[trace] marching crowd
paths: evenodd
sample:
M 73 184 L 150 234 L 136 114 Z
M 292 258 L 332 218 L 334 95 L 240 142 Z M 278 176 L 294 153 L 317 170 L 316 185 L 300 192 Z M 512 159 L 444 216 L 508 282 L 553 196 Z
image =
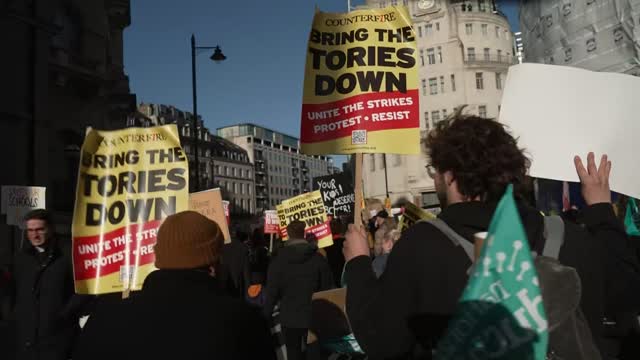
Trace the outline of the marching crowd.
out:
M 13 266 L 0 273 L 0 299 L 2 303 L 2 319 L 9 319 L 9 338 L 1 338 L 0 355 L 2 359 L 170 359 L 276 359 L 277 348 L 273 333 L 279 334 L 288 360 L 337 357 L 318 340 L 308 345 L 308 332 L 314 320 L 313 293 L 346 286 L 346 312 L 351 332 L 358 345 L 349 357 L 375 359 L 431 359 L 468 281 L 467 272 L 472 263 L 460 241 L 474 243 L 474 234 L 487 230 L 498 201 L 510 183 L 514 186 L 519 213 L 532 251 L 542 255 L 550 233 L 544 217 L 532 202 L 532 179 L 526 177 L 530 159 L 503 125 L 493 120 L 463 115 L 459 112 L 430 132 L 424 144 L 430 160 L 426 167 L 435 184 L 442 210 L 438 217 L 446 226 L 446 230 L 428 221 L 419 222 L 400 234 L 395 219 L 383 209 L 366 224 L 350 225 L 336 218 L 330 223 L 335 245 L 319 250 L 313 237 L 305 235 L 305 223 L 293 220 L 286 229 L 290 238 L 270 254 L 261 237 L 240 231 L 228 245 L 218 224 L 191 210 L 167 217 L 160 228 L 155 249 L 157 270 L 147 277 L 142 290 L 122 299 L 121 293 L 93 297 L 74 294 L 70 244 L 56 239 L 47 210 L 36 210 L 25 216 L 27 244 L 17 255 Z M 562 333 L 551 331 L 548 359 L 640 359 L 640 250 L 640 239 L 628 236 L 621 219 L 624 214 L 614 212 L 608 180 L 613 166 L 605 154 L 598 162 L 591 152 L 585 162 L 577 155 L 573 165 L 580 178 L 585 206 L 578 214 L 562 220 L 562 242 L 556 260 L 577 272 L 575 301 L 579 303 L 578 327 L 564 325 Z M 81 330 L 78 319 L 89 316 Z

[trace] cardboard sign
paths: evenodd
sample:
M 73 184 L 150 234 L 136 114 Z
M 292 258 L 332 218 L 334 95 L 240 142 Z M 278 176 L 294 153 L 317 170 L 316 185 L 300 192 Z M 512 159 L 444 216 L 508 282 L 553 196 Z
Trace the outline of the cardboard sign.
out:
M 188 209 L 188 160 L 181 147 L 176 124 L 146 128 L 132 128 L 115 131 L 88 130 L 82 147 L 72 228 L 73 246 L 73 264 L 76 292 L 80 294 L 100 294 L 141 289 L 145 277 L 154 270 L 155 255 L 154 248 L 158 228 L 166 217 Z
M 396 153 L 401 154 L 418 154 L 420 150 L 417 45 L 411 18 L 405 6 L 393 6 L 388 8 L 360 10 L 347 13 L 327 13 L 317 12 L 314 17 L 308 44 L 304 84 L 300 139 L 302 153 L 310 154 Z
M 276 210 L 266 210 L 264 213 L 265 218 L 264 233 L 267 234 L 277 234 L 279 231 L 279 222 L 278 215 Z
M 353 216 L 355 205 L 355 193 L 352 184 L 351 178 L 344 174 L 336 174 L 320 177 L 313 178 L 313 190 L 320 190 L 327 214 L 330 214 L 334 216 Z
M 640 78 L 629 75 L 591 71 L 554 65 L 531 64 L 527 63 L 510 67 L 505 87 L 499 121 L 509 126 L 511 132 L 518 140 L 518 147 L 525 149 L 531 160 L 529 176 L 563 181 L 580 182 L 573 161 L 575 155 L 580 155 L 586 168 L 586 156 L 590 151 L 596 154 L 596 163 L 600 164 L 600 155 L 607 154 L 612 164 L 610 184 L 612 191 L 640 199 L 640 169 L 634 150 L 637 146 L 636 139 L 640 131 L 637 106 L 640 89 Z
M 2 214 L 7 214 L 7 225 L 17 225 L 24 228 L 23 219 L 24 217 L 29 211 L 37 209 L 46 209 L 46 187 L 16 186 L 2 186 L 1 191 L 2 203 L 1 210 Z
M 299 220 L 306 223 L 305 233 L 312 233 L 317 237 L 318 243 L 318 247 L 323 248 L 333 244 L 332 236 L 323 201 L 322 200 L 320 191 L 315 191 L 291 198 L 284 201 L 277 207 L 281 236 L 284 241 L 288 240 L 288 235 L 285 230 L 288 224 L 295 220 Z
M 220 189 L 218 188 L 212 189 L 189 194 L 189 209 L 200 213 L 218 224 L 224 235 L 225 243 L 230 243 L 231 240 L 225 212 Z
M 230 224 L 230 216 L 229 201 L 223 200 L 222 201 L 224 212 L 226 219 L 227 224 Z

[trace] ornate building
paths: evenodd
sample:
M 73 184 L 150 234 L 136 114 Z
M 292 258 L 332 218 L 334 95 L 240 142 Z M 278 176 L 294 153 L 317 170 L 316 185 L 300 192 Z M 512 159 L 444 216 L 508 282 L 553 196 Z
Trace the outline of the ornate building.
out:
M 367 0 L 367 6 L 375 8 L 403 4 L 408 7 L 412 17 L 418 45 L 419 85 L 420 97 L 420 126 L 423 138 L 435 124 L 446 119 L 459 105 L 467 105 L 465 112 L 485 117 L 498 118 L 503 86 L 509 67 L 517 62 L 514 51 L 514 42 L 507 18 L 498 11 L 493 2 L 488 0 L 458 1 L 434 0 Z M 420 155 L 373 154 L 364 156 L 363 177 L 366 197 L 384 199 L 388 192 L 393 203 L 401 200 L 414 202 L 418 206 L 437 206 L 438 202 L 433 183 L 425 169 L 428 160 L 424 153 Z
M 211 134 L 199 116 L 197 130 L 193 132 L 193 113 L 182 111 L 172 106 L 155 104 L 141 103 L 138 109 L 143 118 L 129 119 L 128 126 L 152 126 L 170 124 L 177 124 L 182 146 L 189 159 L 190 177 L 190 185 L 192 192 L 196 183 L 195 172 L 190 170 L 195 168 L 195 152 L 197 147 L 199 157 L 198 162 L 200 166 L 200 190 L 218 187 L 222 189 L 223 200 L 230 201 L 230 212 L 234 215 L 253 215 L 256 211 L 256 199 L 254 177 L 254 170 L 246 150 L 230 141 Z
M 57 231 L 64 236 L 69 236 L 75 193 L 80 146 L 87 126 L 104 129 L 123 127 L 127 117 L 135 111 L 135 95 L 130 93 L 128 77 L 124 74 L 123 57 L 123 32 L 130 24 L 130 0 L 5 0 L 0 3 L 0 31 L 4 34 L 2 63 L 0 74 L 3 90 L 0 99 L 0 132 L 7 135 L 0 144 L 1 153 L 7 154 L 9 161 L 4 171 L 0 171 L 0 184 L 45 186 L 47 190 L 46 204 L 55 214 Z M 11 242 L 0 241 L 0 263 L 5 262 L 11 250 L 5 247 Z M 0 220 L 0 238 L 9 239 L 10 229 Z

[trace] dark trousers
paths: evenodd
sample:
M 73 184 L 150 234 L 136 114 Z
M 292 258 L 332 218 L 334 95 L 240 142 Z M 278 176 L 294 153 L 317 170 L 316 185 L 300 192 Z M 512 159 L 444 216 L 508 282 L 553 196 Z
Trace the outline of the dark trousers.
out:
M 305 359 L 305 353 L 304 351 L 306 347 L 307 335 L 308 329 L 298 328 L 293 328 L 283 327 L 282 330 L 284 335 L 286 348 L 287 352 L 287 360 L 301 360 Z

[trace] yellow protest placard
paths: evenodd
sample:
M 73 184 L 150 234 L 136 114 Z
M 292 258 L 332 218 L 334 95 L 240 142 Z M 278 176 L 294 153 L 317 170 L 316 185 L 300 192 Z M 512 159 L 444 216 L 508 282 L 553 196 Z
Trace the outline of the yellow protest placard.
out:
M 281 204 L 276 206 L 279 220 L 279 226 L 283 240 L 289 240 L 286 232 L 286 228 L 289 223 L 295 220 L 303 221 L 306 225 L 305 232 L 314 234 L 318 241 L 318 247 L 323 248 L 333 244 L 333 240 L 322 197 L 319 190 L 312 192 L 306 193 L 283 201 Z
M 301 150 L 308 154 L 396 153 L 401 154 L 418 154 L 420 150 L 418 74 L 416 38 L 408 10 L 403 6 L 392 6 L 387 8 L 362 10 L 345 13 L 325 13 L 319 12 L 315 14 L 308 43 L 301 122 Z
M 227 220 L 225 209 L 224 207 L 220 189 L 216 188 L 217 189 L 212 189 L 189 194 L 189 205 L 190 209 L 199 213 L 205 216 L 219 225 L 224 235 L 225 243 L 230 243 L 231 241 Z
M 102 131 L 91 129 L 87 132 L 81 151 L 81 161 L 79 169 L 72 229 L 73 245 L 73 266 L 76 292 L 82 294 L 100 294 L 140 289 L 145 278 L 154 269 L 156 236 L 163 219 L 172 214 L 188 209 L 188 160 L 181 147 L 176 125 L 146 128 L 133 128 L 115 131 Z
M 407 229 L 412 226 L 417 222 L 421 220 L 431 220 L 436 217 L 432 213 L 428 212 L 412 203 L 408 202 L 404 208 L 404 212 L 402 216 L 401 220 L 398 225 L 398 229 L 403 232 Z

